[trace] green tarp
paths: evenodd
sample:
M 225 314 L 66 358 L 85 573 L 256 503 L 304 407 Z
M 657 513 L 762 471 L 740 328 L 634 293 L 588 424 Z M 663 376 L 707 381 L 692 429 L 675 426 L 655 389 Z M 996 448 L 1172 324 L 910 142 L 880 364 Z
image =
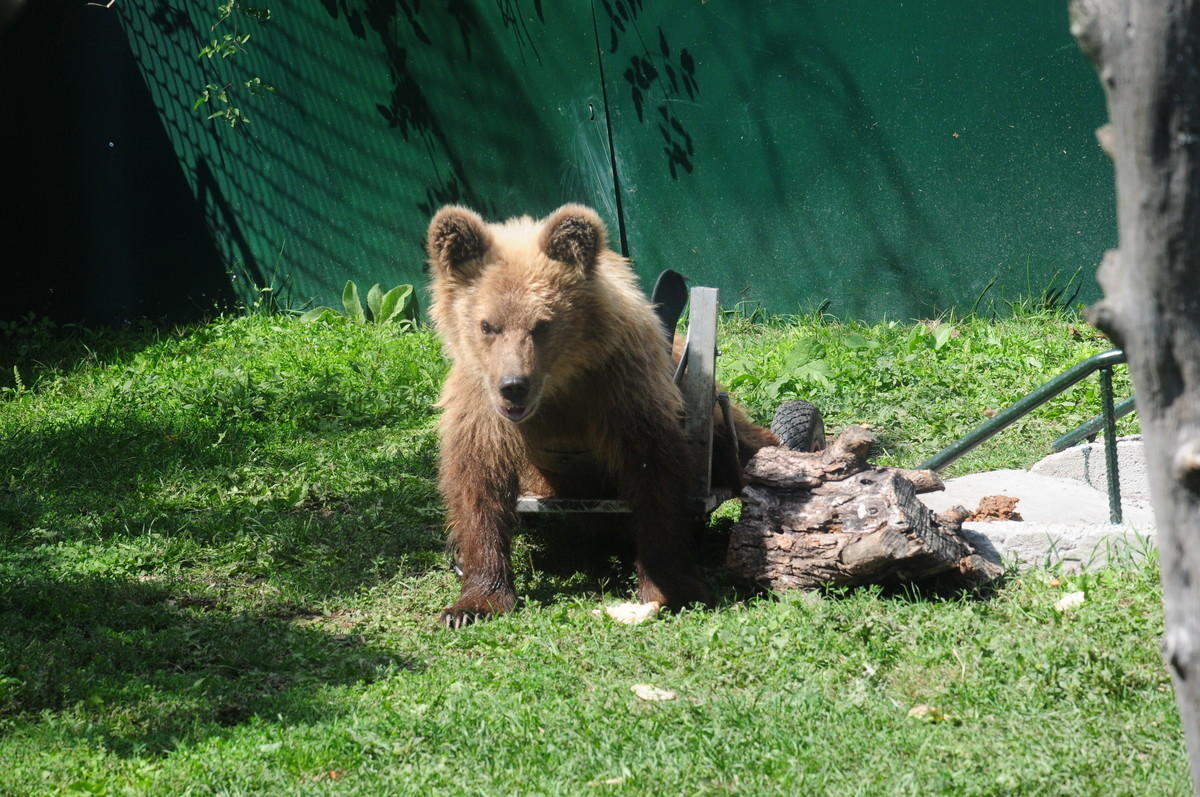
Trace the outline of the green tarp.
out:
M 424 284 L 422 242 L 429 217 L 442 203 L 466 203 L 492 219 L 518 214 L 544 215 L 566 201 L 596 206 L 647 282 L 667 266 L 721 290 L 724 306 L 794 314 L 824 305 L 842 318 L 920 317 L 1056 292 L 1075 279 L 1061 299 L 1095 300 L 1094 266 L 1115 240 L 1112 170 L 1092 136 L 1104 119 L 1103 95 L 1094 74 L 1069 35 L 1065 1 L 1023 0 L 792 0 L 602 0 L 551 4 L 542 0 L 300 0 L 275 6 L 266 24 L 240 19 L 236 31 L 252 34 L 243 51 L 230 58 L 197 58 L 202 46 L 235 30 L 235 18 L 215 27 L 217 2 L 156 1 L 89 8 L 86 13 L 117 15 L 145 86 L 91 86 L 89 95 L 146 93 L 162 125 L 141 135 L 167 139 L 175 157 L 155 167 L 185 181 L 223 264 L 244 299 L 267 285 L 290 307 L 337 303 L 344 283 Z M 235 87 L 234 101 L 251 122 L 236 128 L 204 118 L 218 103 L 192 108 L 209 83 Z M 277 93 L 251 97 L 239 85 L 256 77 Z M 128 193 L 97 198 L 112 214 L 122 214 Z M 189 292 L 164 265 L 162 290 Z M 169 223 L 157 223 L 149 235 L 178 236 Z

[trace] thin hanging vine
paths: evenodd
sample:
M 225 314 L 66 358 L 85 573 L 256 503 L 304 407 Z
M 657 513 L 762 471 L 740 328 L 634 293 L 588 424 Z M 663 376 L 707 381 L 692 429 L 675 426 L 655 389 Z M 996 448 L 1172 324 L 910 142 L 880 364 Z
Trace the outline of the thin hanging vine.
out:
M 271 19 L 271 9 L 246 6 L 236 0 L 231 0 L 218 6 L 218 17 L 211 29 L 215 34 L 218 27 L 227 24 L 233 29 L 218 39 L 214 38 L 198 52 L 197 57 L 211 60 L 218 56 L 222 59 L 229 59 L 245 51 L 251 34 L 242 29 L 243 22 L 254 22 L 261 26 Z M 229 81 L 223 84 L 209 82 L 194 104 L 193 110 L 197 110 L 203 105 L 211 103 L 210 108 L 217 107 L 207 118 L 224 120 L 232 129 L 250 121 L 240 106 L 239 97 L 243 90 L 253 97 L 277 92 L 275 87 L 263 81 L 261 77 L 255 76 L 245 79 Z

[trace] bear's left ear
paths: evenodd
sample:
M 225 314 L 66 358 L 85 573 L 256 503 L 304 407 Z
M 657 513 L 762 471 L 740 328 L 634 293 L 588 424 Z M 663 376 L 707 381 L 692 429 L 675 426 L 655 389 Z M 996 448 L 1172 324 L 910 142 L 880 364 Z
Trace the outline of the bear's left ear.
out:
M 478 265 L 479 261 L 492 245 L 491 235 L 486 224 L 478 214 L 462 206 L 447 206 L 439 210 L 430 223 L 427 240 L 427 248 L 431 262 L 439 276 L 457 275 L 471 278 L 476 270 L 470 266 Z
M 593 266 L 600 251 L 607 246 L 607 232 L 603 222 L 594 210 L 577 204 L 569 204 L 561 207 L 545 220 L 539 244 L 542 250 L 551 259 L 573 265 L 587 272 Z

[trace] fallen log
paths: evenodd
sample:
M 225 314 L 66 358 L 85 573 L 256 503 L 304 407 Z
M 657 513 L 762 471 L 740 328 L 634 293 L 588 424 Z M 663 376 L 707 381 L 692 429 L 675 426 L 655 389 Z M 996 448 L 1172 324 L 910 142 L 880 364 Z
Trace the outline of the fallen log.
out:
M 917 499 L 917 493 L 944 488 L 935 474 L 871 466 L 866 457 L 876 439 L 867 430 L 851 425 L 827 450 L 811 453 L 765 447 L 746 465 L 741 517 L 732 530 L 726 563 L 734 579 L 774 590 L 811 589 L 829 585 L 897 584 L 919 582 L 934 578 L 974 587 L 999 577 L 1002 568 L 981 556 L 962 535 L 961 524 L 969 513 L 960 506 L 937 515 Z

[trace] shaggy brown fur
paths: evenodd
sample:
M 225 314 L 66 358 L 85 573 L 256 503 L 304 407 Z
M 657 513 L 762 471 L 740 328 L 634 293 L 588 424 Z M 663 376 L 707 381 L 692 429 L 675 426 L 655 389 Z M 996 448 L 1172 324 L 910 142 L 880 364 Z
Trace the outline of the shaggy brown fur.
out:
M 712 600 L 697 563 L 685 473 L 681 398 L 671 379 L 671 357 L 661 327 L 626 260 L 608 248 L 606 228 L 594 210 L 568 204 L 540 222 L 526 217 L 489 225 L 468 208 L 446 206 L 431 221 L 427 245 L 432 268 L 432 317 L 452 364 L 442 395 L 440 487 L 448 509 L 450 540 L 463 571 L 461 596 L 440 615 L 451 628 L 513 608 L 515 601 L 510 554 L 517 496 L 524 493 L 565 497 L 619 497 L 631 503 L 639 599 L 678 607 Z M 740 488 L 740 464 L 732 456 L 729 436 L 719 418 L 715 418 L 714 482 Z M 750 425 L 739 412 L 736 423 L 743 462 L 761 446 L 777 442 L 769 431 Z

